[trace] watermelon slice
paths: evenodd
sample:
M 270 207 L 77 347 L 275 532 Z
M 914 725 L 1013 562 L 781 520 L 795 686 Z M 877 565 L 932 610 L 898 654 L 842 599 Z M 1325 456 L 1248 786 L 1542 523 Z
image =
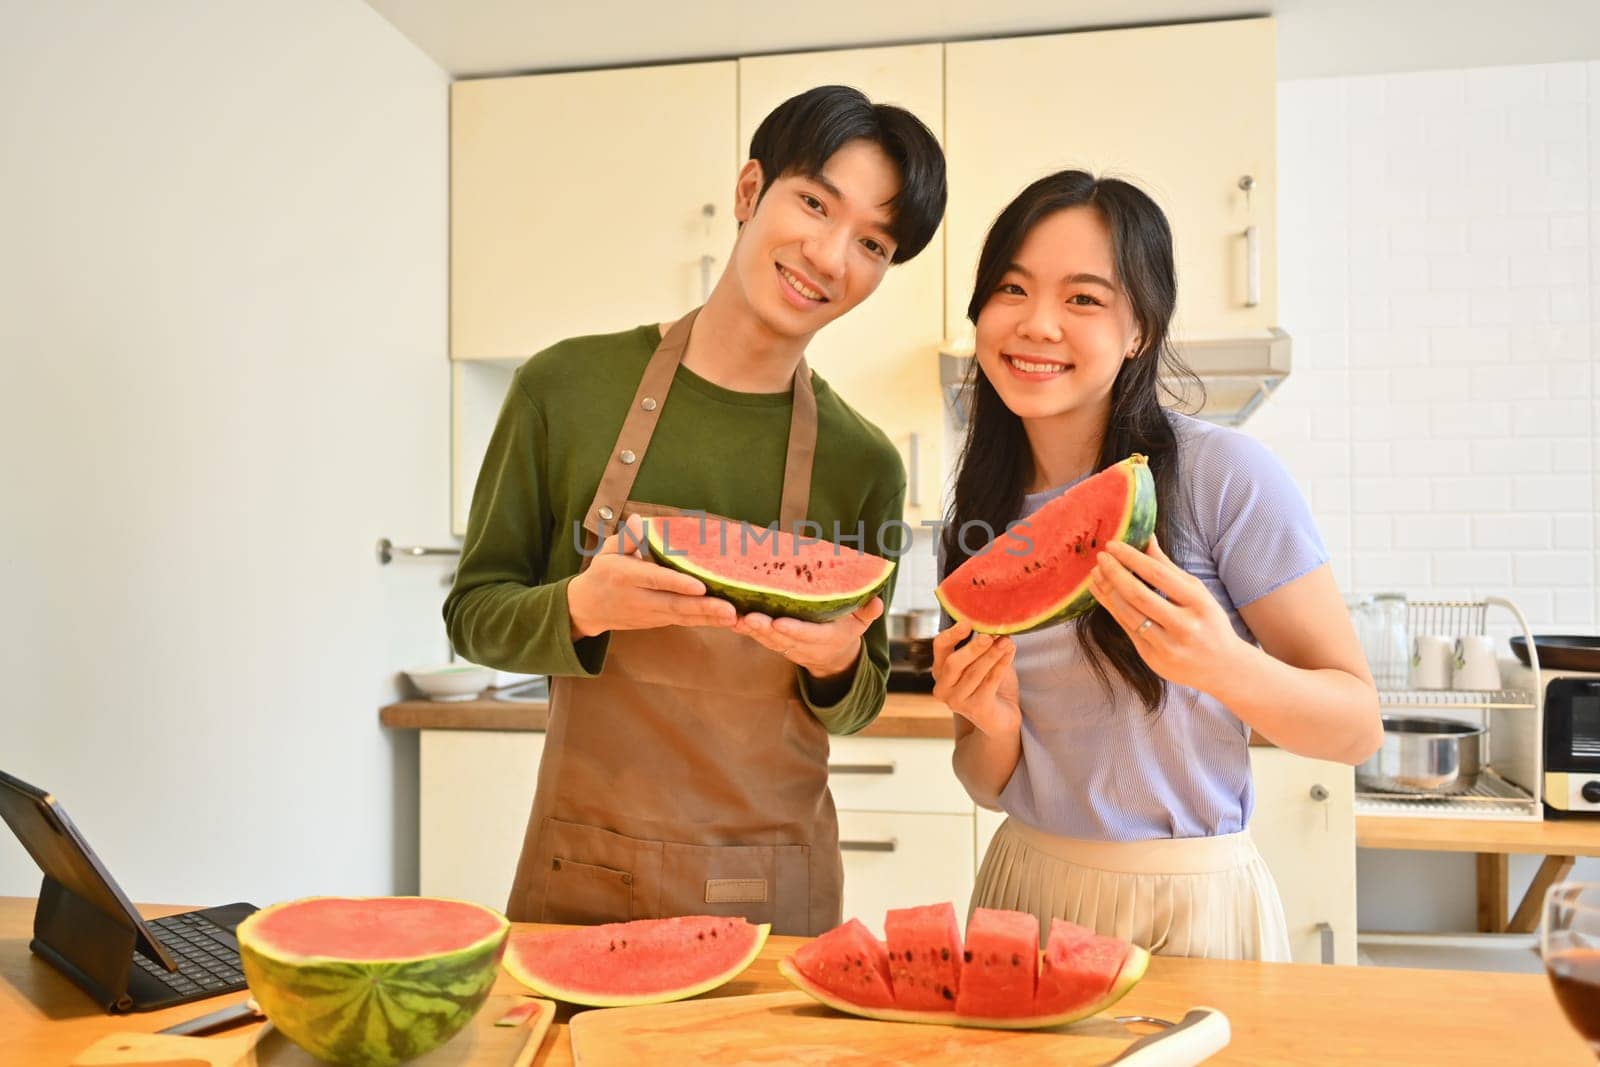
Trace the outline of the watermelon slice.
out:
M 1023 520 L 1010 532 L 1004 533 L 946 577 L 936 589 L 936 596 L 953 619 L 968 622 L 977 633 L 1009 634 L 1033 631 L 1087 614 L 1096 604 L 1087 584 L 1101 550 L 1110 540 L 1122 540 L 1141 550 L 1146 547 L 1155 528 L 1156 506 L 1154 483 L 1144 456 L 1135 454 L 1076 485 Z
M 522 984 L 544 996 L 574 1004 L 607 1007 L 662 1003 L 687 998 L 720 987 L 744 971 L 761 951 L 770 930 L 770 924 L 753 925 L 739 917 L 687 916 L 598 925 L 514 938 L 505 955 L 504 968 Z
M 881 591 L 894 569 L 893 562 L 843 546 L 708 516 L 691 515 L 648 519 L 646 526 L 646 547 L 657 562 L 701 580 L 709 594 L 731 602 L 741 614 L 755 612 L 821 623 L 850 614 Z
M 913 1010 L 954 1011 L 960 978 L 962 946 L 960 930 L 953 905 L 947 903 L 889 910 L 885 917 L 890 977 L 895 1007 Z
M 1105 1011 L 1142 979 L 1148 966 L 1150 953 L 1130 943 L 1093 934 L 1065 923 L 1053 922 L 1045 972 L 1034 977 L 1042 956 L 1037 947 L 1037 921 L 1031 915 L 994 909 L 976 909 L 968 931 L 967 952 L 980 945 L 973 962 L 961 964 L 955 1010 L 919 1010 L 902 1007 L 900 987 L 881 985 L 892 976 L 880 945 L 857 919 L 828 932 L 777 964 L 787 981 L 817 1000 L 842 1012 L 878 1020 L 1004 1029 L 1035 1029 L 1069 1024 Z M 1020 1010 L 995 992 L 999 989 L 1015 989 L 1022 1005 Z M 927 909 L 904 909 L 924 913 L 922 921 L 931 926 L 931 915 L 949 908 L 948 904 Z M 1015 965 L 998 955 L 1004 947 L 1022 958 Z M 993 963 L 979 957 L 991 948 L 997 953 Z
M 800 948 L 792 959 L 795 970 L 817 987 L 866 1007 L 887 1008 L 894 1004 L 886 949 L 858 919 L 852 919 Z
M 489 908 L 461 901 L 413 898 L 311 898 L 278 904 L 250 914 L 237 928 L 242 968 L 252 994 L 272 1023 L 300 1048 L 327 1062 L 387 1067 L 424 1054 L 446 1042 L 473 1018 L 486 1000 L 495 981 L 509 930 L 508 920 Z
M 995 909 L 975 908 L 971 916 L 966 933 L 961 980 L 956 1009 L 962 1015 L 987 1018 L 1024 1017 L 1032 1013 L 1039 962 L 1039 931 L 1037 918 L 1031 913 Z
M 1088 928 L 1060 919 L 1053 918 L 1038 977 L 1033 1009 L 1035 1014 L 1052 1015 L 1078 1010 L 1102 1000 L 1112 989 L 1127 964 L 1140 949 L 1120 939 L 1098 934 Z

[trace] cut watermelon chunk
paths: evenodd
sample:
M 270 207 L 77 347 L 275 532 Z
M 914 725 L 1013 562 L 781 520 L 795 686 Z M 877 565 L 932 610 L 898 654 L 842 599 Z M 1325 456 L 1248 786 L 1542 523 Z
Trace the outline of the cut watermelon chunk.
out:
M 768 936 L 770 924 L 753 925 L 741 918 L 717 916 L 688 916 L 599 925 L 514 938 L 505 954 L 504 967 L 518 981 L 543 996 L 576 1004 L 601 1007 L 653 1004 L 683 999 L 717 988 L 744 971 L 758 955 Z
M 911 1010 L 954 1011 L 960 980 L 962 947 L 960 930 L 953 905 L 947 903 L 889 910 L 885 918 L 890 977 L 895 1006 Z
M 1071 1012 L 1096 1003 L 1109 993 L 1136 948 L 1124 940 L 1098 934 L 1088 928 L 1060 919 L 1053 919 L 1040 970 L 1033 1009 L 1035 1014 L 1050 1015 Z
M 1025 1017 L 1032 1015 L 1039 956 L 1039 932 L 1037 918 L 1030 913 L 994 909 L 976 908 L 968 924 L 956 1010 L 963 1015 L 987 1018 Z
M 820 936 L 797 951 L 793 959 L 794 966 L 800 974 L 822 989 L 864 1006 L 886 1008 L 894 1003 L 886 949 L 858 919 L 852 920 Z
M 708 516 L 691 515 L 649 519 L 646 528 L 646 547 L 655 561 L 700 580 L 710 595 L 732 602 L 741 614 L 753 612 L 812 621 L 826 621 L 850 614 L 880 592 L 894 570 L 893 562 L 844 546 Z
M 1026 518 L 1011 532 L 1002 534 L 946 577 L 935 594 L 952 618 L 969 623 L 977 633 L 1006 634 L 1032 631 L 1087 614 L 1096 604 L 1087 584 L 1101 550 L 1110 540 L 1122 540 L 1142 550 L 1148 543 L 1155 527 L 1156 501 L 1153 480 L 1144 456 L 1136 454 L 1079 483 Z

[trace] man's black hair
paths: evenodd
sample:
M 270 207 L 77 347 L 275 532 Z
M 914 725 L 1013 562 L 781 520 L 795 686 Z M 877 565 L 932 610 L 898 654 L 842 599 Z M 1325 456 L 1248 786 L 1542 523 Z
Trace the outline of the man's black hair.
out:
M 876 144 L 895 164 L 900 172 L 901 189 L 888 206 L 891 214 L 890 235 L 895 242 L 894 263 L 902 263 L 916 256 L 930 241 L 944 212 L 947 194 L 944 154 L 932 132 L 911 112 L 892 105 L 872 103 L 860 90 L 838 84 L 813 88 L 782 103 L 764 119 L 751 138 L 750 157 L 762 165 L 763 195 L 775 180 L 787 174 L 818 177 L 829 159 L 849 141 L 860 139 Z

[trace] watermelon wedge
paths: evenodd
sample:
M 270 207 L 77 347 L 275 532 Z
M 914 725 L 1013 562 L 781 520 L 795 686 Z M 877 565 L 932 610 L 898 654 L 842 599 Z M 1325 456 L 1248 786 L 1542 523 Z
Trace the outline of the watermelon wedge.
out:
M 510 923 L 496 911 L 473 903 L 430 898 L 311 898 L 278 904 L 253 913 L 236 928 L 243 971 L 252 994 L 272 1023 L 300 1048 L 329 1063 L 384 1067 L 420 1056 L 445 1043 L 472 1019 L 485 1002 L 495 982 Z
M 937 598 L 953 619 L 968 622 L 977 633 L 1014 634 L 1040 629 L 1087 614 L 1096 603 L 1087 586 L 1101 548 L 1111 540 L 1122 540 L 1141 550 L 1147 546 L 1156 525 L 1155 486 L 1145 456 L 1135 454 L 1076 485 L 998 537 L 946 577 L 935 590 Z
M 976 942 L 975 961 L 992 950 L 996 959 L 977 964 L 962 962 L 959 978 L 960 988 L 954 1010 L 913 1009 L 903 1006 L 901 989 L 893 985 L 894 961 L 875 962 L 874 955 L 887 955 L 871 933 L 855 919 L 805 945 L 796 953 L 779 961 L 779 970 L 790 983 L 820 1002 L 845 1013 L 878 1020 L 1002 1029 L 1034 1029 L 1067 1025 L 1107 1010 L 1137 984 L 1145 974 L 1150 958 L 1148 951 L 1115 938 L 1105 937 L 1058 920 L 1052 923 L 1050 944 L 1044 953 L 1038 951 L 1037 921 L 1030 915 L 993 909 L 976 909 L 969 932 L 968 951 Z M 932 929 L 932 912 L 924 914 L 922 934 Z M 1000 955 L 1001 949 L 1016 950 L 1018 963 Z M 1031 945 L 1020 939 L 1030 926 L 1035 935 Z M 1002 990 L 1021 1001 L 1016 1005 L 1004 997 Z
M 889 910 L 884 918 L 894 1007 L 914 1010 L 955 1011 L 962 964 L 961 933 L 952 903 Z
M 744 971 L 762 950 L 771 924 L 753 925 L 740 917 L 686 916 L 590 926 L 514 938 L 505 954 L 504 968 L 512 977 L 540 995 L 578 1005 L 609 1007 L 662 1003 L 687 998 L 720 987 Z
M 654 561 L 701 580 L 709 594 L 731 602 L 741 614 L 756 613 L 822 623 L 852 613 L 881 591 L 894 569 L 893 562 L 827 541 L 799 538 L 792 534 L 708 516 L 690 515 L 646 520 L 646 546 Z

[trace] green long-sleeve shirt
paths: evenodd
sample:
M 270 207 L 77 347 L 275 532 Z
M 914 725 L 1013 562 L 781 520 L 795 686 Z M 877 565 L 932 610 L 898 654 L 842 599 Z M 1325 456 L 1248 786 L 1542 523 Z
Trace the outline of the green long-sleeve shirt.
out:
M 622 333 L 566 339 L 535 356 L 518 369 L 505 399 L 476 484 L 459 569 L 443 610 L 453 648 L 473 662 L 508 670 L 591 677 L 603 671 L 608 641 L 606 634 L 573 642 L 565 588 L 582 563 L 578 533 L 650 357 L 661 340 L 658 326 L 647 325 Z M 679 367 L 630 497 L 638 501 L 704 511 L 763 527 L 778 521 L 793 395 L 731 392 Z M 903 501 L 907 480 L 897 451 L 880 430 L 844 403 L 819 376 L 812 374 L 819 426 L 807 517 L 832 541 L 839 530 L 846 544 L 895 558 L 904 550 Z M 855 675 L 845 696 L 825 707 L 814 702 L 803 671 L 795 671 L 799 696 L 832 734 L 851 734 L 873 721 L 883 705 L 888 669 L 888 640 L 883 617 L 868 629 Z

